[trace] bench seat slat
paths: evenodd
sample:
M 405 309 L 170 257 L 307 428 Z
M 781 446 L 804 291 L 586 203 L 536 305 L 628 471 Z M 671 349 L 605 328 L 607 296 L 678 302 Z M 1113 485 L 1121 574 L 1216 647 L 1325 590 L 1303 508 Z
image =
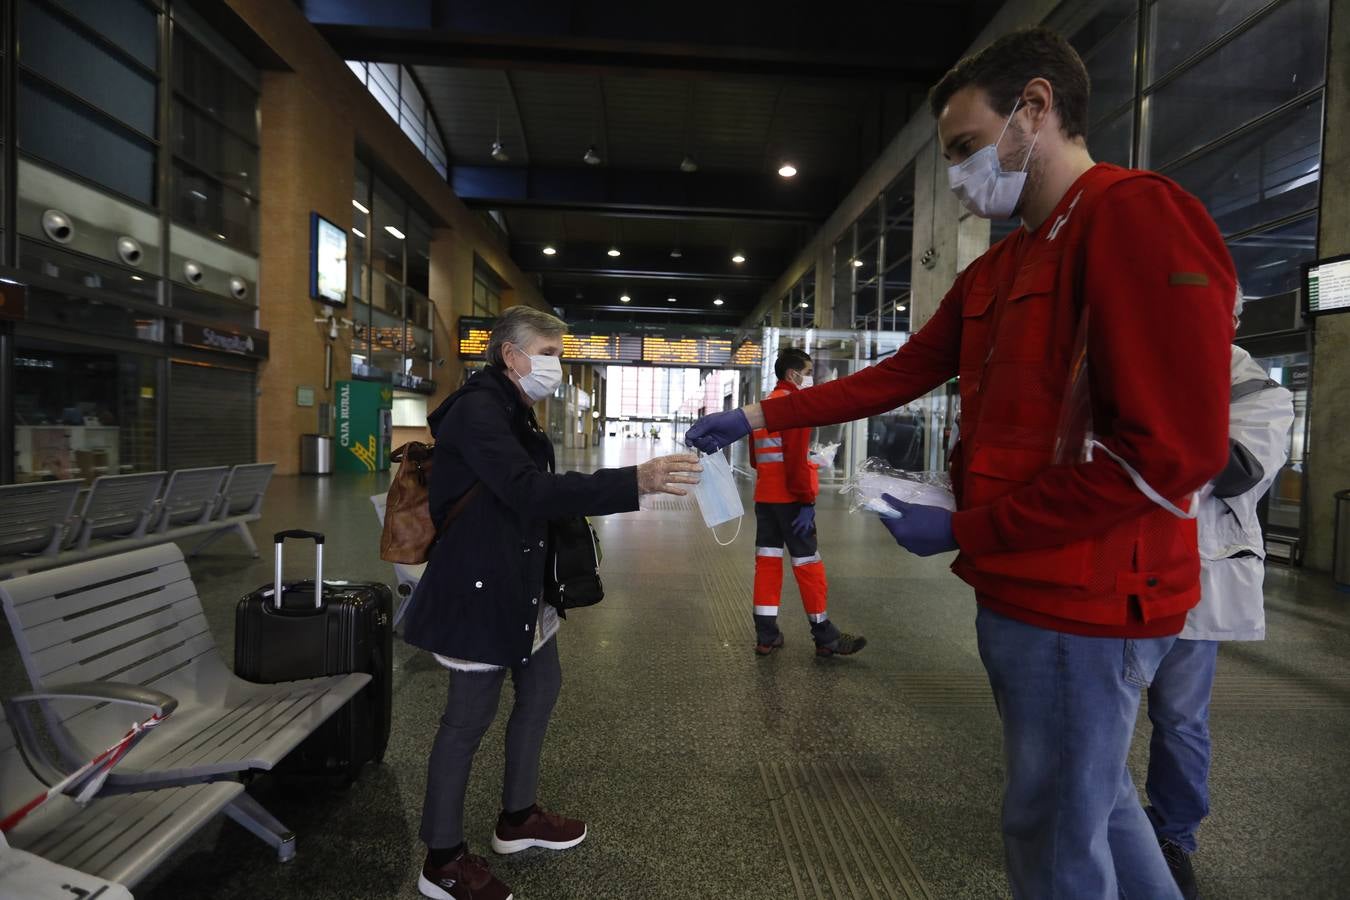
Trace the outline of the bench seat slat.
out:
M 146 554 L 146 570 L 110 571 L 107 577 L 91 577 L 86 566 L 108 563 L 106 559 L 36 573 L 0 583 L 0 592 L 8 596 L 19 618 L 19 626 L 26 632 L 31 627 L 64 619 L 80 612 L 140 593 L 166 587 L 173 582 L 190 580 L 190 574 L 174 546 L 174 554 L 179 556 L 178 562 L 159 562 L 156 558 L 165 554 Z M 168 544 L 146 549 L 158 551 Z M 142 551 L 134 551 L 139 558 Z

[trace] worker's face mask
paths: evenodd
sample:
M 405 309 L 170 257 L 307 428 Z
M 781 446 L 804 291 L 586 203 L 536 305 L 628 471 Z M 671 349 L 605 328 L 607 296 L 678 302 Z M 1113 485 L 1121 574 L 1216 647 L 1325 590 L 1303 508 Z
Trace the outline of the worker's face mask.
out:
M 804 390 L 814 386 L 814 378 L 812 374 L 808 373 L 801 376 L 799 387 Z
M 950 166 L 948 170 L 950 187 L 965 207 L 977 216 L 990 219 L 1005 219 L 1013 216 L 1025 186 L 1029 161 L 1040 132 L 1034 135 L 1023 162 L 1021 170 L 1016 172 L 1003 172 L 998 154 L 998 147 L 1021 103 L 1018 99 L 998 139 L 994 143 L 983 148 L 958 165 Z
M 702 470 L 698 484 L 693 489 L 706 526 L 712 528 L 734 519 L 738 521 L 736 534 L 729 542 L 723 543 L 714 532 L 714 539 L 723 547 L 735 542 L 740 530 L 740 520 L 745 513 L 739 492 L 736 487 L 733 471 L 726 457 L 719 451 L 700 459 Z
M 531 371 L 523 376 L 517 373 L 521 389 L 532 403 L 536 403 L 553 394 L 562 382 L 562 369 L 559 357 L 544 355 L 531 355 L 518 351 L 528 359 L 531 365 Z

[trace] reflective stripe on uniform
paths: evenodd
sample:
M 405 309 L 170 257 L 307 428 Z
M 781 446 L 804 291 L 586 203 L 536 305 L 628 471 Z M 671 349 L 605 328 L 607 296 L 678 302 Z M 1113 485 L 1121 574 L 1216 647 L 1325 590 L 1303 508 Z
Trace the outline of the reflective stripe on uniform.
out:
M 756 550 L 756 555 L 760 557 L 775 557 L 782 558 L 784 555 L 784 550 L 780 548 L 758 547 Z
M 781 436 L 772 438 L 756 440 L 754 444 L 755 448 L 759 449 L 768 448 L 780 448 L 784 445 Z
M 769 463 L 773 462 L 780 463 L 784 462 L 784 456 L 782 452 L 772 452 L 770 453 L 761 453 L 757 454 L 756 459 L 757 463 Z
M 808 614 L 808 618 L 811 623 L 817 624 L 828 620 L 828 613 L 824 612 L 816 613 Z
M 792 566 L 796 567 L 823 562 L 819 553 L 808 556 L 802 557 L 791 557 Z
M 761 616 L 770 616 L 777 617 L 779 610 L 779 606 L 775 605 L 764 605 L 756 604 L 754 607 L 754 615 Z

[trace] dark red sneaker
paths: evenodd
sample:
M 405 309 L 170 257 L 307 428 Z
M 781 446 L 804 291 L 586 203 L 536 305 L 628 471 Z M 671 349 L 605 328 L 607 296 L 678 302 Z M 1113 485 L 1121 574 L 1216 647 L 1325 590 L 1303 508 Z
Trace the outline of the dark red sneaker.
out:
M 418 887 L 422 896 L 439 900 L 513 900 L 512 890 L 494 876 L 483 858 L 468 853 L 466 849 L 449 863 L 438 868 L 432 868 L 426 863 L 419 876 Z
M 757 643 L 754 648 L 757 655 L 766 656 L 783 647 L 785 642 L 781 633 L 768 643 Z
M 492 848 L 496 853 L 506 855 L 536 847 L 554 850 L 562 850 L 572 848 L 584 841 L 588 833 L 586 823 L 545 811 L 536 805 L 530 816 L 521 825 L 513 826 L 508 823 L 504 812 L 499 818 L 492 841 Z
M 842 656 L 854 654 L 864 648 L 867 642 L 865 637 L 841 632 L 838 638 L 828 644 L 816 644 L 816 655 L 821 657 Z

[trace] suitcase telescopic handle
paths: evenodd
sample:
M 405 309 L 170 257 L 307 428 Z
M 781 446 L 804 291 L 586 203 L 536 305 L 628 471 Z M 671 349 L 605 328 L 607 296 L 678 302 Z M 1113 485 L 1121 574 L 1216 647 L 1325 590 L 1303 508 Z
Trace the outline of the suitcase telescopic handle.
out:
M 313 540 L 316 546 L 315 597 L 315 609 L 322 608 L 323 571 L 323 550 L 325 538 L 322 533 L 304 530 L 286 530 L 274 533 L 275 553 L 274 576 L 274 605 L 279 611 L 282 607 L 283 585 L 282 570 L 283 566 L 282 545 L 288 539 Z

